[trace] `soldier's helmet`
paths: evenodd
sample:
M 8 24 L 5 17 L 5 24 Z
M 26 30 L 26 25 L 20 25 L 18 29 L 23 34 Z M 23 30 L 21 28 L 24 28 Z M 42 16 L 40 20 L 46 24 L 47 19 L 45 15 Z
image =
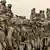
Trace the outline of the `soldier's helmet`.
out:
M 12 5 L 10 4 L 8 4 L 8 8 L 12 8 Z
M 1 4 L 5 5 L 6 4 L 6 0 L 1 0 Z

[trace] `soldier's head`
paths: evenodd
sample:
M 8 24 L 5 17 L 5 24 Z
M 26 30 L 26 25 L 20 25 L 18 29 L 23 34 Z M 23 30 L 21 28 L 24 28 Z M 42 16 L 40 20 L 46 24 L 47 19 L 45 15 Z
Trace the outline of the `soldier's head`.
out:
M 35 13 L 35 8 L 34 8 L 30 11 L 33 12 Z
M 44 15 L 44 10 L 40 10 L 40 14 L 43 13 Z
M 50 9 L 48 8 L 47 7 L 46 14 L 49 13 L 50 13 Z
M 35 11 L 35 8 L 34 8 L 30 11 Z
M 47 10 L 47 11 L 50 10 L 48 7 Z
M 12 9 L 10 8 L 12 8 L 12 5 L 10 4 L 8 4 L 8 8 Z
M 4 5 L 6 4 L 6 0 L 1 0 L 1 4 Z
M 20 16 L 16 15 L 14 15 L 18 18 Z

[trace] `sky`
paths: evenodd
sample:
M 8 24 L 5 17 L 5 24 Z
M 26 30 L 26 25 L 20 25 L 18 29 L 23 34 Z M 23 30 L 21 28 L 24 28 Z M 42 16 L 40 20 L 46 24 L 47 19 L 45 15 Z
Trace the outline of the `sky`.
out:
M 12 4 L 12 11 L 13 13 L 18 15 L 21 16 L 25 16 L 29 19 L 31 11 L 32 8 L 36 8 L 36 12 L 40 12 L 38 11 L 41 10 L 41 9 L 46 11 L 46 8 L 50 8 L 50 0 L 7 0 L 7 4 Z

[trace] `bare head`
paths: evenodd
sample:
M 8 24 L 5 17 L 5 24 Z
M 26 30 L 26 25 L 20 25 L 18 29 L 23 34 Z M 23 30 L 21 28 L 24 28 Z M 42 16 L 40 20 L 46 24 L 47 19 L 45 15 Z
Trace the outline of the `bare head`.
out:
M 44 10 L 40 10 L 40 13 L 44 13 Z
M 35 11 L 35 8 L 34 8 L 30 11 Z
M 8 4 L 8 8 L 12 9 L 10 8 L 12 8 L 12 5 L 10 4 Z
M 6 4 L 6 0 L 1 0 L 1 4 L 4 5 Z

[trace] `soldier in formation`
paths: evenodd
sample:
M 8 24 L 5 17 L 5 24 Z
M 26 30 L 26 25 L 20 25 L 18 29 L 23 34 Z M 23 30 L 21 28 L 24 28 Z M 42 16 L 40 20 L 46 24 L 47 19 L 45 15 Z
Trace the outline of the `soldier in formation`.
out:
M 35 15 L 36 13 L 35 9 L 34 7 L 31 11 L 30 20 L 32 21 L 36 19 Z
M 14 15 L 11 9 L 12 8 L 12 5 L 11 4 L 8 4 L 8 6 L 6 6 L 6 0 L 1 0 L 1 2 L 0 2 L 1 4 L 0 4 L 0 50 L 48 50 L 48 47 L 49 46 L 48 43 L 49 43 L 49 40 L 48 39 L 50 37 L 48 34 L 48 33 L 50 33 L 50 31 L 47 31 L 48 29 L 50 30 L 48 26 L 50 26 L 50 9 L 47 8 L 46 15 L 47 15 L 47 19 L 45 19 L 45 14 L 44 14 L 44 10 L 40 10 L 40 12 L 38 13 L 35 12 L 35 8 L 34 8 L 31 10 L 30 20 L 27 19 L 22 17 L 22 16 L 19 16 L 17 15 L 14 17 Z M 2 16 L 2 17 L 1 16 Z M 46 20 L 46 21 L 45 21 Z M 47 35 L 46 34 L 47 34 Z M 46 37 L 46 38 L 45 38 Z M 44 39 L 44 40 L 43 40 Z
M 1 3 L 0 6 L 0 14 L 6 13 L 6 0 L 1 0 L 0 3 Z
M 40 16 L 42 22 L 43 20 L 44 22 L 45 18 L 44 10 L 40 10 Z

